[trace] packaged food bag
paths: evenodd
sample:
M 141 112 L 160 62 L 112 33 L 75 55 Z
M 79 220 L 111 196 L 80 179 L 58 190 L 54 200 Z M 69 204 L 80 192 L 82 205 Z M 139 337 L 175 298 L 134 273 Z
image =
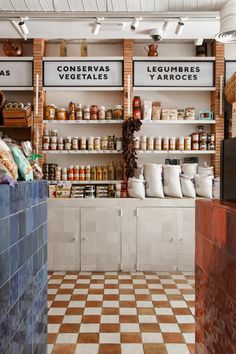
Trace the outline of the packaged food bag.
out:
M 14 179 L 12 180 L 17 180 L 18 176 L 18 168 L 14 160 L 10 149 L 6 143 L 0 138 L 0 176 L 9 176 Z
M 10 143 L 9 142 L 9 146 L 11 150 L 13 157 L 17 165 L 21 176 L 25 181 L 29 181 L 33 180 L 33 171 L 30 163 L 24 155 L 21 149 L 21 148 L 14 144 Z
M 151 197 L 155 197 L 164 198 L 163 184 L 162 181 L 162 165 L 152 164 L 145 164 L 144 167 L 144 176 L 146 183 L 146 196 Z

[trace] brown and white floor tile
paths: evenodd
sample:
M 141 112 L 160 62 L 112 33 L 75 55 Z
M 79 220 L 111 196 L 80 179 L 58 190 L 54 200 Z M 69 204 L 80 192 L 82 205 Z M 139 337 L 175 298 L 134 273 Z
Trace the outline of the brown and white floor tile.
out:
M 138 272 L 130 273 L 102 272 L 98 273 L 86 272 L 49 272 L 48 307 L 48 354 L 190 354 L 194 354 L 195 332 L 194 312 L 195 308 L 194 281 L 194 274 L 190 272 L 177 273 L 161 272 Z

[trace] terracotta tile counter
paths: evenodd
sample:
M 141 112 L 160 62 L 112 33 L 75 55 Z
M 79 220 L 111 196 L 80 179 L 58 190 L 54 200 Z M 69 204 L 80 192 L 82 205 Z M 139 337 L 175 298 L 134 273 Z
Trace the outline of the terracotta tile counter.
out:
M 231 354 L 236 353 L 236 203 L 226 203 L 218 201 L 207 201 L 198 200 L 196 203 L 196 254 L 195 258 L 196 262 L 196 354 Z

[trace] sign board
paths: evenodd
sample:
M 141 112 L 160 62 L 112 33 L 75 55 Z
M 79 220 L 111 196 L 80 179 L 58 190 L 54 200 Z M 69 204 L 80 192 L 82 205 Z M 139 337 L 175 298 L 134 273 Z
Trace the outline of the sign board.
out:
M 33 85 L 33 61 L 31 60 L 0 60 L 0 87 L 32 87 Z
M 44 64 L 44 87 L 123 87 L 123 61 L 103 60 L 76 60 L 62 61 L 58 60 L 54 61 L 45 60 L 43 64 Z
M 214 61 L 173 61 L 169 60 L 165 61 L 157 60 L 134 60 L 134 87 L 214 87 Z
M 225 81 L 227 84 L 227 82 L 236 71 L 236 60 L 230 60 L 225 62 Z

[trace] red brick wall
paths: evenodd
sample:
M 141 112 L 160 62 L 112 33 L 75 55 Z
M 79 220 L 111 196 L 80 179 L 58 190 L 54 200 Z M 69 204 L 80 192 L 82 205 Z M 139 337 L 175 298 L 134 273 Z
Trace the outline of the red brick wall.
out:
M 132 102 L 133 92 L 132 88 L 133 84 L 133 40 L 127 39 L 126 38 L 123 42 L 123 46 L 124 66 L 124 90 L 123 94 L 124 116 L 126 120 L 128 117 L 128 75 L 130 75 L 131 81 L 131 94 L 130 92 L 131 98 L 131 106 L 130 104 L 131 110 L 131 116 L 132 114 Z

